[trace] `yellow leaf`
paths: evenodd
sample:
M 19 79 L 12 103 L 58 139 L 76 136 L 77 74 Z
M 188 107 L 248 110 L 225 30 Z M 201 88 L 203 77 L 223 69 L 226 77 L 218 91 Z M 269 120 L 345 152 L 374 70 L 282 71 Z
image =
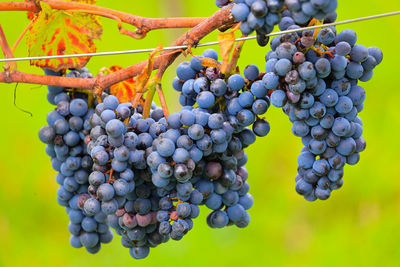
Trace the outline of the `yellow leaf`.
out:
M 229 72 L 230 55 L 234 47 L 236 38 L 235 36 L 235 32 L 239 29 L 240 25 L 241 24 L 237 24 L 232 30 L 232 31 L 224 33 L 219 33 L 218 38 L 220 49 L 220 54 L 222 58 L 222 60 L 221 73 L 226 74 Z
M 222 58 L 222 61 L 221 72 L 225 74 L 227 70 L 230 60 L 230 55 L 233 49 L 235 42 L 235 33 L 233 32 L 228 32 L 226 33 L 221 33 L 218 35 L 218 39 L 220 47 L 220 54 Z

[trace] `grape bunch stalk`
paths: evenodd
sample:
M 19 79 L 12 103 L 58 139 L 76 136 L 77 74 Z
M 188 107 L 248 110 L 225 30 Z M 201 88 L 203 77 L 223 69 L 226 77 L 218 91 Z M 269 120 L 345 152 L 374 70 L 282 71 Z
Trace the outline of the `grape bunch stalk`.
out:
M 358 84 L 372 79 L 374 68 L 382 62 L 383 54 L 378 47 L 367 48 L 357 43 L 357 34 L 350 28 L 339 33 L 334 27 L 283 34 L 270 40 L 267 36 L 277 24 L 280 30 L 300 29 L 304 26 L 335 22 L 338 0 L 215 0 L 216 5 L 223 9 L 229 7 L 244 36 L 256 32 L 259 46 L 270 44 L 271 50 L 266 53 L 265 72 L 260 72 L 259 67 L 253 64 L 227 72 L 222 71 L 220 57 L 214 49 L 207 49 L 200 55 L 178 64 L 172 86 L 179 94 L 180 111 L 171 114 L 138 93 L 129 101 L 113 95 L 110 88 L 95 92 L 68 87 L 48 86 L 47 100 L 57 107 L 46 116 L 48 124 L 40 129 L 39 138 L 46 146 L 46 153 L 51 157 L 51 165 L 57 172 L 56 181 L 60 186 L 57 192 L 57 202 L 65 208 L 70 220 L 68 229 L 71 234 L 70 242 L 73 248 L 85 247 L 89 253 L 97 253 L 102 245 L 112 241 L 114 233 L 121 237 L 121 243 L 135 260 L 149 256 L 150 249 L 172 240 L 179 241 L 194 228 L 194 220 L 200 215 L 200 205 L 210 209 L 206 222 L 210 228 L 223 228 L 233 226 L 244 228 L 250 224 L 250 210 L 255 200 L 249 192 L 246 149 L 255 143 L 257 138 L 267 136 L 272 129 L 265 116 L 271 105 L 282 109 L 292 123 L 292 133 L 301 139 L 304 146 L 299 154 L 295 190 L 308 201 L 327 200 L 333 191 L 342 187 L 345 165 L 356 165 L 367 144 L 362 136 L 363 123 L 358 114 L 363 110 L 366 91 Z M 87 68 L 62 70 L 58 73 L 45 68 L 46 75 L 87 79 L 94 78 Z

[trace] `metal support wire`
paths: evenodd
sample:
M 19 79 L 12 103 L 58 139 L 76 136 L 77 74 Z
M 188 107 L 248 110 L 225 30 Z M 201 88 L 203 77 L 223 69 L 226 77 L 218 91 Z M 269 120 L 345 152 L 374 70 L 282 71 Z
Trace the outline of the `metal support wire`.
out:
M 102 56 L 117 55 L 131 54 L 140 53 L 146 53 L 154 51 L 157 48 L 150 48 L 148 49 L 127 50 L 121 51 L 100 52 L 94 53 L 75 54 L 69 55 L 40 56 L 34 57 L 28 57 L 12 58 L 0 59 L 0 62 L 5 62 L 24 61 L 31 60 L 54 59 L 65 58 Z M 327 24 L 318 25 L 296 29 L 282 31 L 271 33 L 266 36 L 270 37 L 289 33 L 293 33 L 300 32 L 310 30 L 335 26 L 370 20 L 386 17 L 400 15 L 400 11 L 395 11 L 397 12 L 392 12 L 359 18 L 346 20 Z M 161 50 L 168 51 L 168 50 L 187 49 L 189 46 L 184 45 L 182 46 L 177 46 L 165 47 Z M 203 47 L 207 46 L 218 45 L 219 44 L 218 40 L 213 42 L 202 43 L 195 46 L 196 47 Z M 251 40 L 256 39 L 256 36 L 249 36 L 235 39 L 236 41 Z

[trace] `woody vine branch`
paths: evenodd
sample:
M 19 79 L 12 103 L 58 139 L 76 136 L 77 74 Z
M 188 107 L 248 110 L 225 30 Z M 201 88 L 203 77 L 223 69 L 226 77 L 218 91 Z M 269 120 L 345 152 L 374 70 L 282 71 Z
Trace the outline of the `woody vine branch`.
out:
M 201 18 L 165 18 L 157 19 L 140 17 L 109 9 L 92 5 L 75 2 L 67 2 L 55 0 L 43 0 L 53 8 L 64 9 L 76 9 L 83 10 L 88 9 L 89 11 L 108 12 L 122 21 L 136 26 L 139 30 L 146 31 L 153 29 L 187 27 L 198 23 L 175 41 L 172 46 L 186 45 L 193 48 L 199 41 L 212 32 L 217 29 L 229 29 L 235 22 L 231 12 L 232 5 L 227 6 L 217 11 L 211 16 L 205 19 Z M 0 72 L 0 82 L 5 83 L 24 83 L 59 86 L 70 88 L 85 89 L 105 89 L 112 85 L 133 77 L 140 73 L 148 62 L 146 60 L 112 73 L 94 78 L 89 79 L 60 77 L 33 74 L 20 72 L 16 70 Z M 170 51 L 164 51 L 154 60 L 153 70 L 159 69 L 157 76 L 161 77 L 165 71 L 184 50 L 181 49 Z M 0 3 L 0 10 L 30 11 L 34 12 L 38 12 L 38 6 L 32 2 L 8 2 L 4 3 Z M 7 43 L 7 40 L 2 40 L 3 43 Z

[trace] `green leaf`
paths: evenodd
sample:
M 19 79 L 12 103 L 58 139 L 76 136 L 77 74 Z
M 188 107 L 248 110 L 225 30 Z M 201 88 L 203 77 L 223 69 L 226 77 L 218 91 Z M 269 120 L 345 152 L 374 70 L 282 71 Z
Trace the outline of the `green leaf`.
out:
M 102 30 L 102 26 L 97 16 L 83 13 L 71 12 L 52 9 L 46 2 L 40 2 L 42 9 L 31 28 L 26 40 L 29 48 L 29 56 L 45 56 L 71 54 L 92 53 L 96 52 L 96 47 L 93 40 L 101 38 Z M 79 57 L 77 58 L 47 59 L 43 60 L 31 60 L 31 65 L 35 65 L 39 67 L 51 69 L 55 71 L 59 71 L 63 69 L 72 68 L 80 69 L 86 65 L 91 57 Z

